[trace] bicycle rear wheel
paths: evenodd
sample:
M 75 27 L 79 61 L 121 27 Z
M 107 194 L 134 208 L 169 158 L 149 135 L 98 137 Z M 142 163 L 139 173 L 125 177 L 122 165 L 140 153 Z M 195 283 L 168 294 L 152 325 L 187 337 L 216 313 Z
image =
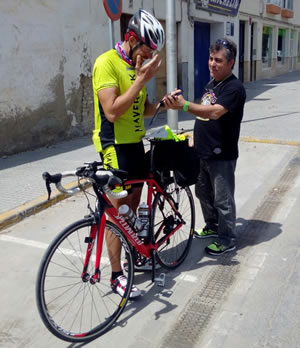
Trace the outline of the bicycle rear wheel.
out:
M 180 187 L 174 183 L 170 183 L 165 191 L 172 197 L 173 201 L 183 220 L 184 224 L 172 235 L 166 241 L 162 242 L 166 235 L 176 228 L 180 222 L 180 219 L 172 208 L 165 195 L 158 193 L 156 195 L 153 203 L 152 218 L 152 224 L 155 240 L 159 245 L 157 252 L 157 260 L 162 266 L 170 269 L 175 268 L 183 262 L 189 251 L 192 243 L 195 218 L 195 210 L 193 197 L 189 187 Z
M 107 248 L 107 242 L 103 242 L 100 264 L 100 281 L 93 282 L 90 278 L 95 272 L 94 268 L 97 246 L 96 239 L 84 278 L 82 276 L 87 247 L 87 242 L 91 242 L 90 235 L 91 228 L 96 226 L 92 219 L 83 219 L 71 225 L 61 232 L 49 246 L 40 264 L 36 286 L 36 297 L 39 313 L 45 325 L 54 335 L 63 340 L 73 342 L 89 341 L 101 335 L 111 328 L 124 309 L 129 297 L 133 281 L 133 259 L 128 242 L 118 227 L 107 220 L 105 228 L 111 231 L 113 239 L 117 238 L 121 243 L 121 265 L 126 260 L 128 267 L 128 284 L 123 297 L 113 292 L 110 285 L 111 269 Z

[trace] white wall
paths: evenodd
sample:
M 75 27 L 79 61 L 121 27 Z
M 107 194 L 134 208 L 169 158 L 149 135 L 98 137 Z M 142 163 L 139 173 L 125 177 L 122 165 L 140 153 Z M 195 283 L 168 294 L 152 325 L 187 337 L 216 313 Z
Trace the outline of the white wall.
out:
M 91 70 L 94 58 L 109 47 L 107 19 L 102 3 L 97 0 L 73 0 L 70 7 L 70 0 L 0 0 L 0 30 L 1 34 L 0 49 L 0 150 L 2 154 L 20 151 L 50 143 L 72 132 L 72 127 L 79 125 L 81 116 L 80 112 L 84 78 L 91 76 Z
M 253 15 L 258 15 L 263 12 L 262 10 L 264 9 L 266 0 L 242 0 L 240 6 L 240 12 L 245 12 L 249 13 Z
M 0 30 L 1 34 L 0 59 L 0 74 L 1 78 L 0 93 L 1 117 L 9 117 L 18 110 L 20 111 L 29 106 L 34 109 L 39 107 L 39 105 L 54 98 L 53 92 L 49 83 L 53 77 L 60 73 L 60 63 L 62 59 L 61 53 L 63 46 L 63 40 L 60 28 L 60 19 L 56 19 L 60 9 L 59 0 L 51 1 L 51 6 L 46 6 L 40 1 L 31 0 L 27 1 L 2 0 L 0 4 Z M 38 12 L 38 16 L 34 14 L 33 9 Z M 54 25 L 58 20 L 58 24 Z

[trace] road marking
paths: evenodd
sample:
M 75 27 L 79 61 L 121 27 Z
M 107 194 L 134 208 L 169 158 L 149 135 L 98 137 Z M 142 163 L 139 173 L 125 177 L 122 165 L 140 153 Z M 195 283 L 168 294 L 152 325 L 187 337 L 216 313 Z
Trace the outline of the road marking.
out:
M 14 237 L 6 235 L 1 235 L 0 238 L 1 241 L 10 242 L 23 245 L 29 246 L 41 249 L 47 249 L 48 245 L 48 244 L 31 240 L 28 240 L 21 238 Z
M 272 144 L 287 145 L 296 146 L 300 146 L 300 142 L 298 141 L 281 140 L 277 139 L 260 139 L 258 138 L 241 136 L 240 139 L 240 141 L 247 142 L 261 143 Z
M 46 250 L 47 249 L 49 244 L 44 243 L 31 240 L 27 240 L 22 238 L 14 237 L 6 235 L 1 235 L 0 237 L 0 241 L 9 242 L 15 243 L 32 247 Z M 65 255 L 83 258 L 84 259 L 85 258 L 85 254 L 81 253 L 80 251 L 72 250 L 73 249 L 60 248 L 60 252 L 64 254 Z M 103 257 L 102 255 L 101 260 L 101 264 L 104 265 L 109 264 L 109 258 L 107 257 Z M 92 255 L 92 261 L 95 261 L 95 255 Z
M 180 275 L 179 279 L 183 280 L 188 282 L 197 283 L 198 279 L 197 277 L 192 275 L 187 274 L 184 274 Z
M 240 136 L 239 140 L 245 142 L 263 143 L 270 144 L 288 145 L 295 146 L 300 146 L 300 141 L 285 140 L 275 139 L 268 139 L 258 138 L 246 136 Z M 185 132 L 184 134 L 185 136 L 190 138 L 192 142 L 193 137 L 193 133 L 191 132 Z

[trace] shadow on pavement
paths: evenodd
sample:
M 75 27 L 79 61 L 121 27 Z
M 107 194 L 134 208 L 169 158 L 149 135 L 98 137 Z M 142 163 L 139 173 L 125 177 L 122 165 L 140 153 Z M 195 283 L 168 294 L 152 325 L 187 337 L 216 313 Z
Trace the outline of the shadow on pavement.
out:
M 262 93 L 267 91 L 279 85 L 279 84 L 293 82 L 300 80 L 300 72 L 292 72 L 286 74 L 274 77 L 271 79 L 267 79 L 250 82 L 244 84 L 246 91 L 247 97 L 246 102 L 252 100 L 252 99 L 264 101 L 269 99 L 263 98 L 255 98 Z
M 143 283 L 147 283 L 146 290 L 142 291 L 142 296 L 135 300 L 129 301 L 124 311 L 119 319 L 112 329 L 117 326 L 125 328 L 129 320 L 139 312 L 143 310 L 155 300 L 164 305 L 162 309 L 153 313 L 155 321 L 177 308 L 177 305 L 172 303 L 171 299 L 173 292 L 172 288 L 174 287 L 180 274 L 187 273 L 193 270 L 209 266 L 223 265 L 224 267 L 229 266 L 233 267 L 237 266 L 241 263 L 235 258 L 237 254 L 236 252 L 231 252 L 217 257 L 206 255 L 204 251 L 205 246 L 212 242 L 213 238 L 206 239 L 194 239 L 189 253 L 186 260 L 177 269 L 170 271 L 161 269 L 157 271 L 157 275 L 161 272 L 166 272 L 166 282 L 165 287 L 159 287 L 151 282 L 151 272 L 136 272 L 134 283 L 137 285 Z M 248 220 L 241 218 L 237 218 L 237 251 L 245 248 L 251 246 L 266 242 L 275 238 L 282 232 L 281 228 L 281 224 L 277 223 L 268 222 L 260 220 Z M 92 342 L 70 345 L 67 347 L 82 347 Z
M 0 170 L 14 167 L 28 163 L 30 163 L 44 159 L 61 154 L 73 151 L 92 145 L 92 139 L 90 135 L 88 136 L 83 136 L 76 138 L 63 141 L 51 145 L 28 151 L 20 153 L 6 157 L 0 158 Z M 99 158 L 98 157 L 95 151 L 95 158 Z
M 277 237 L 282 231 L 280 223 L 270 222 L 265 221 L 261 220 L 253 220 L 255 219 L 246 220 L 242 218 L 237 218 L 237 232 L 238 236 L 237 243 L 237 250 L 242 249 L 246 247 L 255 245 L 263 243 L 273 239 Z

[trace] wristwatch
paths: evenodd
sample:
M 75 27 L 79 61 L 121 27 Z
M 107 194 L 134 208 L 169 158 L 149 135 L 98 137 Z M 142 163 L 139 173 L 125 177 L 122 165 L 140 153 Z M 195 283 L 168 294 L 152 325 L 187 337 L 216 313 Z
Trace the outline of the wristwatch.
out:
M 183 106 L 182 110 L 186 112 L 188 111 L 189 107 L 189 101 L 186 101 L 184 105 Z

